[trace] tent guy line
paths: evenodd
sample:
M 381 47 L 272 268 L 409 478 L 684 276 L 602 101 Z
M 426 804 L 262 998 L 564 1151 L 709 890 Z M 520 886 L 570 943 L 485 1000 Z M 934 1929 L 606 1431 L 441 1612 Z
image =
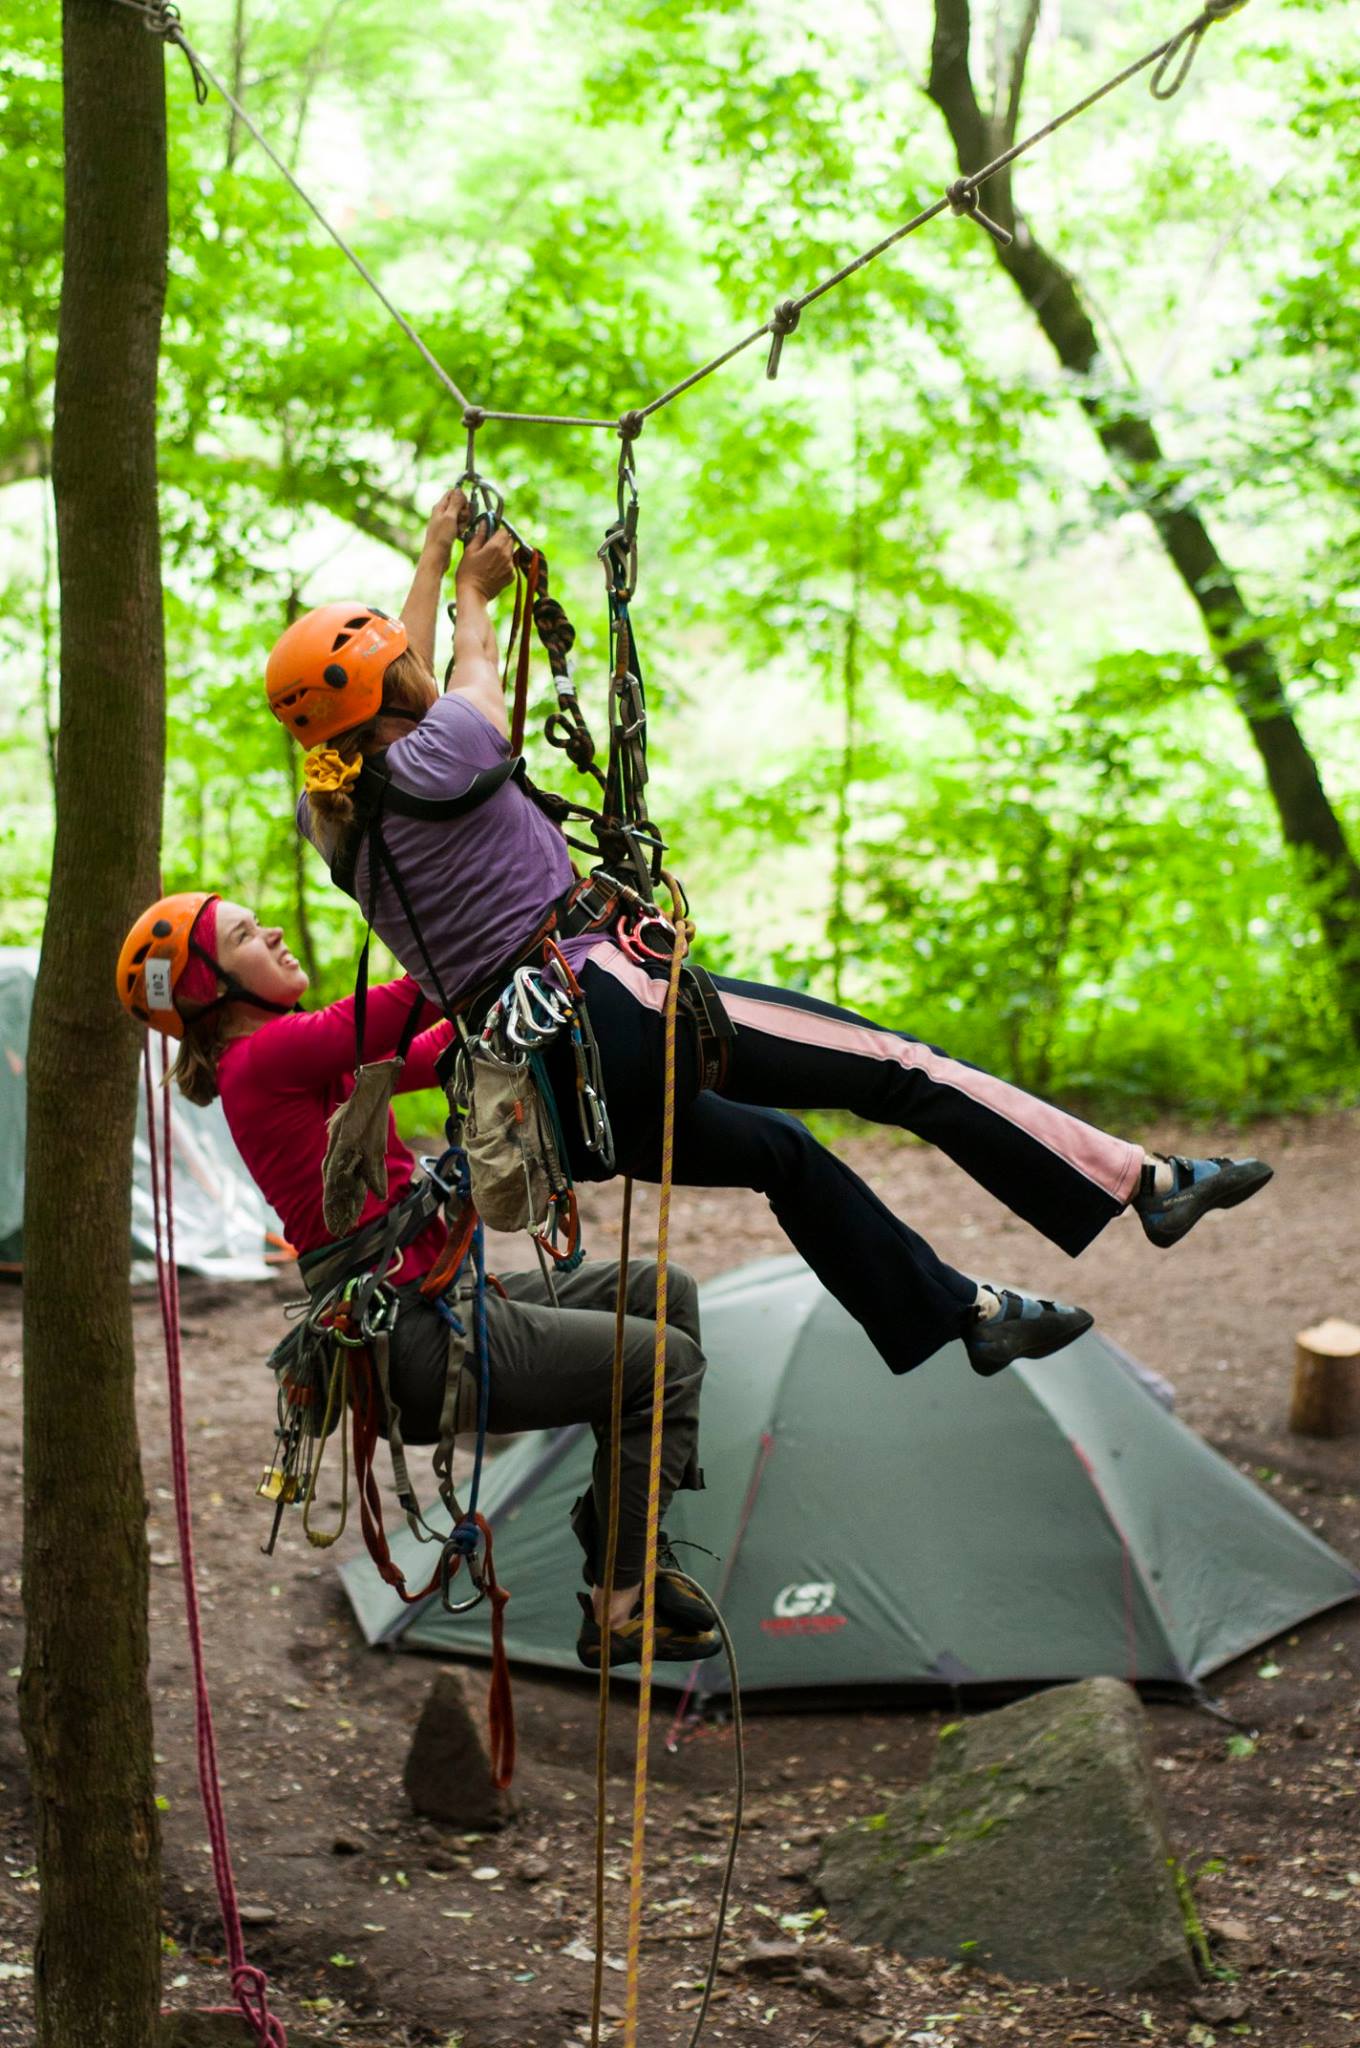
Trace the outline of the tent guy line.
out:
M 767 378 L 776 378 L 785 340 L 798 327 L 803 311 L 946 210 L 972 219 L 1005 246 L 1012 235 L 981 210 L 978 191 L 990 179 L 1133 78 L 1151 69 L 1150 88 L 1155 99 L 1169 100 L 1182 88 L 1207 29 L 1241 11 L 1248 0 L 1207 0 L 1198 14 L 1167 38 L 982 167 L 954 181 L 941 196 L 800 295 L 783 299 L 766 320 L 641 406 L 612 418 L 488 409 L 472 403 L 411 323 L 393 303 L 366 265 L 293 173 L 238 99 L 186 35 L 174 0 L 111 0 L 114 4 L 139 15 L 150 32 L 181 49 L 192 71 L 197 102 L 205 105 L 209 86 L 218 93 L 365 282 L 449 394 L 459 403 L 469 429 L 490 421 L 529 426 L 582 427 L 620 433 L 626 444 L 637 438 L 646 420 L 768 336 Z

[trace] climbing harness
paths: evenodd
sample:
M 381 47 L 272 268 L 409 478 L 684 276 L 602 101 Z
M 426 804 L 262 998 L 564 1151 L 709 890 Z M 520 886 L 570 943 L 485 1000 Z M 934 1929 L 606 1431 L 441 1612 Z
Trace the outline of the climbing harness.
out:
M 260 2048 L 288 2048 L 284 2023 L 270 2010 L 267 1974 L 247 1961 L 226 1822 L 204 1650 L 194 1554 L 185 1415 L 178 1284 L 174 1234 L 173 1160 L 168 1050 L 162 1036 L 161 1073 L 161 1114 L 158 1120 L 149 1033 L 144 1044 L 143 1067 L 151 1180 L 154 1250 L 166 1363 L 173 1491 L 181 1571 L 194 1684 L 198 1780 L 224 1934 L 234 2007 L 250 2028 Z
M 467 1155 L 455 1144 L 438 1160 L 425 1160 L 425 1174 L 394 1207 L 354 1236 L 304 1255 L 298 1266 L 309 1296 L 297 1325 L 270 1356 L 279 1389 L 274 1457 L 257 1491 L 275 1506 L 266 1552 L 273 1552 L 286 1506 L 301 1505 L 303 1531 L 313 1547 L 328 1548 L 343 1531 L 348 1510 L 350 1447 L 361 1531 L 374 1568 L 404 1603 L 412 1606 L 436 1592 L 451 1614 L 465 1613 L 486 1599 L 491 1605 L 492 1665 L 488 1718 L 493 1781 L 504 1790 L 514 1774 L 515 1734 L 502 1620 L 508 1596 L 496 1576 L 492 1530 L 478 1509 L 488 1423 L 489 1359 L 483 1226 L 473 1206 Z M 444 1252 L 417 1286 L 449 1333 L 444 1389 L 433 1468 L 448 1527 L 437 1528 L 427 1519 L 412 1482 L 390 1372 L 390 1349 L 404 1306 L 395 1282 L 403 1251 L 443 1209 L 450 1229 Z M 390 1553 L 375 1468 L 377 1442 L 386 1435 L 396 1497 L 415 1540 L 441 1546 L 427 1581 L 413 1591 Z M 341 1503 L 337 1525 L 325 1531 L 311 1526 L 311 1511 L 327 1443 L 335 1436 L 341 1461 Z M 456 1438 L 475 1426 L 476 1446 L 467 1506 L 460 1506 L 451 1477 Z M 453 1598 L 454 1580 L 465 1566 L 471 1590 L 466 1599 Z
M 1151 70 L 1151 91 L 1158 100 L 1169 100 L 1184 86 L 1207 30 L 1241 12 L 1248 0 L 1208 0 L 1189 22 L 1072 105 L 978 169 L 953 182 L 947 192 L 800 295 L 783 299 L 765 320 L 647 402 L 619 418 L 499 410 L 472 404 L 414 327 L 388 297 L 357 253 L 308 193 L 229 87 L 222 81 L 185 34 L 178 8 L 169 0 L 111 0 L 114 4 L 140 16 L 146 29 L 182 51 L 192 71 L 197 101 L 204 104 L 210 87 L 217 92 L 371 290 L 447 392 L 459 404 L 469 431 L 469 470 L 474 431 L 491 421 L 523 426 L 557 426 L 622 431 L 627 420 L 640 424 L 769 336 L 766 376 L 777 377 L 784 342 L 797 328 L 807 308 L 917 230 L 947 211 L 970 217 L 1000 240 L 1008 232 L 981 212 L 977 196 L 982 185 L 1142 72 Z

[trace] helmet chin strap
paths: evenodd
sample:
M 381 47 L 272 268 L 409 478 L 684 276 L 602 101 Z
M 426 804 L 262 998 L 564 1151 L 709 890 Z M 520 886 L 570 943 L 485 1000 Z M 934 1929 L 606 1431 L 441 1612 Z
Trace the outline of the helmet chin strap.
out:
M 272 1015 L 289 1015 L 300 1009 L 300 1003 L 284 1004 L 263 997 L 250 990 L 225 968 L 191 935 L 189 941 L 189 948 L 210 967 L 219 980 L 226 983 L 225 991 L 197 1009 L 185 1022 L 194 1022 L 236 1001 Z

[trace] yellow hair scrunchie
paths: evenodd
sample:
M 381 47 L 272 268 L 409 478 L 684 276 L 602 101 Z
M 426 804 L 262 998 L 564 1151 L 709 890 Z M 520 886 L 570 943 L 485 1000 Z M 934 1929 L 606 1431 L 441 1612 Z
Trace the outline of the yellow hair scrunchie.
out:
M 307 752 L 304 762 L 304 783 L 308 794 L 343 793 L 358 779 L 362 769 L 362 757 L 347 761 L 335 748 L 319 747 Z

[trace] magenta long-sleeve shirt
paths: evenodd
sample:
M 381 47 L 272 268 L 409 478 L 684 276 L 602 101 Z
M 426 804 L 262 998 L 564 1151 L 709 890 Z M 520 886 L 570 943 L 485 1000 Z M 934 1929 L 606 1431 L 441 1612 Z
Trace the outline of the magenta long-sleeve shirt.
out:
M 322 1168 L 329 1115 L 353 1090 L 355 1053 L 353 998 L 312 1013 L 295 1013 L 275 1019 L 248 1036 L 229 1041 L 219 1057 L 217 1072 L 223 1106 L 235 1143 L 258 1186 L 282 1219 L 287 1240 L 301 1254 L 330 1242 L 322 1211 Z M 404 978 L 369 990 L 364 1053 L 371 1062 L 394 1052 L 414 1001 L 420 1003 L 426 1029 L 413 1041 L 398 1083 L 399 1092 L 435 1086 L 434 1061 L 450 1040 L 450 1031 L 413 981 Z M 398 1136 L 389 1112 L 387 1146 L 388 1202 L 368 1198 L 359 1228 L 371 1222 L 404 1193 L 413 1178 L 414 1158 Z M 430 1268 L 444 1243 L 444 1227 L 438 1220 L 408 1246 L 398 1279 L 414 1280 Z

